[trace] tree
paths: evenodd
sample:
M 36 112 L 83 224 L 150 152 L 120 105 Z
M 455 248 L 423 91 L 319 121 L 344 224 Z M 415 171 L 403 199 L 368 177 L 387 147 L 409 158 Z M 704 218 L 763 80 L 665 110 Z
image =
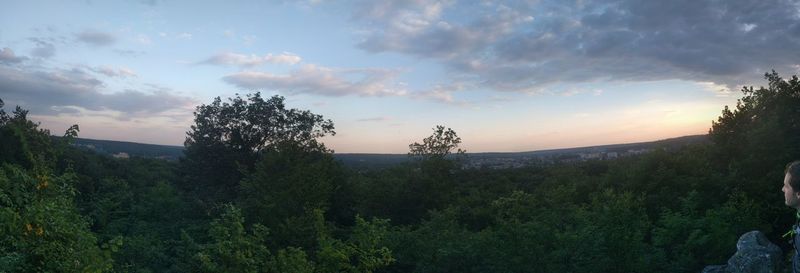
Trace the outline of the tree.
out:
M 409 145 L 409 157 L 417 159 L 406 167 L 405 175 L 399 183 L 402 184 L 398 187 L 384 188 L 379 191 L 370 191 L 370 195 L 374 195 L 387 204 L 398 204 L 390 207 L 388 213 L 394 221 L 405 224 L 420 221 L 429 210 L 442 208 L 453 200 L 455 195 L 456 183 L 454 175 L 459 166 L 461 157 L 465 155 L 465 151 L 458 148 L 461 140 L 454 130 L 438 125 L 433 130 L 433 134 L 423 139 L 422 143 L 416 142 Z M 457 157 L 448 156 L 455 153 Z M 383 180 L 389 179 L 384 177 Z
M 462 155 L 467 152 L 457 147 L 461 142 L 461 138 L 457 136 L 456 132 L 449 128 L 445 130 L 445 126 L 438 125 L 432 130 L 434 131 L 432 135 L 423 139 L 423 143 L 416 142 L 409 145 L 409 155 L 415 157 L 419 157 L 423 159 L 427 159 L 436 158 L 441 159 L 452 153 L 455 149 L 457 155 Z
M 393 262 L 390 250 L 381 245 L 387 232 L 388 220 L 373 219 L 368 221 L 356 216 L 355 225 L 346 240 L 335 239 L 327 228 L 320 209 L 309 212 L 310 224 L 318 232 L 309 236 L 318 245 L 315 251 L 294 246 L 285 247 L 268 244 L 269 229 L 259 224 L 253 224 L 250 229 L 245 229 L 245 221 L 239 209 L 232 205 L 224 205 L 222 213 L 219 218 L 213 220 L 208 231 L 209 243 L 197 244 L 188 234 L 182 234 L 184 246 L 180 248 L 181 260 L 177 266 L 178 272 L 324 272 L 370 273 Z M 277 255 L 272 254 L 271 249 L 277 249 Z
M 182 268 L 186 271 L 199 272 L 269 272 L 268 266 L 272 257 L 269 250 L 264 244 L 268 231 L 264 226 L 254 224 L 249 232 L 245 229 L 244 220 L 239 209 L 231 205 L 225 205 L 219 218 L 213 220 L 208 231 L 211 242 L 201 245 L 192 245 L 193 251 L 188 252 L 189 257 L 183 257 L 190 260 L 186 263 L 190 268 Z M 193 244 L 191 239 L 184 235 L 184 241 L 188 241 Z
M 62 147 L 55 147 L 48 130 L 39 129 L 37 124 L 27 119 L 27 111 L 17 107 L 12 118 L 0 108 L 0 239 L 0 272 L 106 272 L 111 270 L 111 252 L 98 246 L 97 237 L 89 230 L 89 223 L 85 217 L 79 214 L 74 203 L 76 175 L 69 171 L 59 174 L 53 173 L 52 168 Z M 115 250 L 122 241 L 113 239 L 104 243 L 105 247 Z M 66 137 L 76 137 L 77 126 L 73 126 L 67 132 Z M 0 99 L 0 107 L 4 106 Z
M 254 222 L 265 225 L 273 231 L 276 240 L 283 244 L 301 247 L 308 249 L 316 245 L 315 236 L 317 232 L 312 227 L 306 213 L 316 210 L 327 211 L 331 203 L 331 198 L 338 185 L 342 184 L 344 173 L 343 169 L 330 153 L 320 152 L 309 152 L 296 145 L 290 145 L 283 147 L 274 147 L 265 152 L 262 160 L 257 163 L 254 171 L 240 183 L 241 191 L 238 199 L 248 219 Z M 286 225 L 290 223 L 304 223 L 296 224 L 294 228 Z
M 24 170 L 19 165 L 3 164 L 0 168 L 0 239 L 0 272 L 108 272 L 111 268 L 110 252 L 99 247 L 95 235 L 90 231 L 87 219 L 79 214 L 73 202 L 74 191 L 71 186 L 75 179 L 74 174 L 54 175 L 44 168 L 36 170 Z M 121 241 L 114 239 L 105 244 L 116 249 Z
M 0 98 L 0 152 L 0 162 L 6 162 L 20 165 L 26 168 L 31 168 L 36 161 L 43 163 L 48 167 L 52 168 L 59 150 L 53 147 L 49 130 L 38 128 L 38 124 L 27 119 L 28 111 L 18 106 L 13 112 L 13 116 L 9 116 L 3 109 L 4 103 Z M 69 137 L 77 135 L 77 125 L 73 125 L 65 135 Z
M 728 170 L 737 170 L 739 174 L 754 178 L 763 177 L 763 170 L 776 169 L 782 171 L 782 165 L 789 161 L 800 157 L 800 123 L 799 107 L 800 101 L 800 81 L 795 75 L 786 81 L 773 71 L 764 75 L 769 82 L 768 87 L 761 87 L 757 89 L 750 87 L 745 87 L 741 90 L 745 97 L 737 101 L 736 107 L 732 110 L 726 106 L 719 118 L 712 123 L 712 127 L 709 131 L 709 136 L 716 146 L 716 154 L 718 166 Z M 751 168 L 742 169 L 742 164 Z M 748 173 L 751 169 L 756 173 Z
M 721 116 L 713 123 L 708 135 L 714 144 L 711 151 L 714 161 L 714 168 L 732 182 L 727 187 L 747 194 L 751 199 L 768 201 L 776 208 L 784 208 L 781 198 L 774 198 L 774 192 L 763 189 L 774 189 L 776 181 L 782 180 L 785 163 L 800 159 L 800 80 L 796 75 L 786 80 L 773 71 L 764 75 L 769 85 L 760 88 L 746 87 L 742 89 L 744 96 L 737 103 L 735 109 L 725 108 Z M 781 225 L 790 225 L 794 218 L 788 213 L 775 208 L 767 212 L 780 221 Z
M 290 143 L 309 151 L 327 151 L 324 145 L 316 140 L 328 134 L 335 135 L 333 122 L 307 110 L 287 109 L 282 96 L 274 96 L 264 101 L 259 93 L 247 95 L 245 99 L 238 95 L 223 103 L 218 96 L 211 104 L 198 106 L 195 113 L 195 123 L 187 134 L 185 145 L 185 156 L 181 163 L 184 180 L 183 188 L 197 197 L 200 204 L 207 209 L 216 203 L 229 202 L 235 199 L 240 180 L 253 169 L 265 149 L 280 147 L 282 143 Z
M 316 254 L 318 268 L 317 272 L 324 273 L 344 272 L 351 273 L 371 273 L 378 269 L 385 267 L 395 262 L 391 250 L 382 245 L 388 231 L 388 220 L 374 219 L 368 221 L 356 215 L 355 224 L 348 240 L 341 240 L 334 238 L 327 232 L 321 232 L 318 237 L 319 249 Z M 322 218 L 318 211 L 316 217 L 320 223 Z

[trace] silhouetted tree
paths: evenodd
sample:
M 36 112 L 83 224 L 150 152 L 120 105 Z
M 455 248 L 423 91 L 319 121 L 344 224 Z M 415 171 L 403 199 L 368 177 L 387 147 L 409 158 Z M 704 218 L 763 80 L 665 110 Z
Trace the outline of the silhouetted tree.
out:
M 283 97 L 277 96 L 264 100 L 258 92 L 242 98 L 238 95 L 224 103 L 218 96 L 211 104 L 198 106 L 195 113 L 195 123 L 187 134 L 185 145 L 185 157 L 181 162 L 184 181 L 182 186 L 198 199 L 203 207 L 208 208 L 219 202 L 230 202 L 235 198 L 240 180 L 251 171 L 265 149 L 278 147 L 280 143 L 291 143 L 310 151 L 327 151 L 324 145 L 316 140 L 328 134 L 335 135 L 333 122 L 309 111 L 286 108 Z
M 434 131 L 432 135 L 423 139 L 422 143 L 415 142 L 409 145 L 409 155 L 413 157 L 419 157 L 423 159 L 440 159 L 445 157 L 454 152 L 459 155 L 463 155 L 466 151 L 457 147 L 461 142 L 461 138 L 457 136 L 456 132 L 449 128 L 439 125 L 438 125 L 432 130 Z

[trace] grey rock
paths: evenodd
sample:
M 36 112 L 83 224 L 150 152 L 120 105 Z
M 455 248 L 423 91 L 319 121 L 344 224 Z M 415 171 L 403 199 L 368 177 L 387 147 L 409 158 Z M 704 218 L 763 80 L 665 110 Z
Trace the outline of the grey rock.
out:
M 713 265 L 709 266 L 706 266 L 701 273 L 726 273 L 726 266 L 724 265 Z
M 708 266 L 703 269 L 702 273 L 777 273 L 782 272 L 783 265 L 782 260 L 782 252 L 780 248 L 768 240 L 764 234 L 759 231 L 750 231 L 741 236 L 737 243 L 737 251 L 728 261 L 727 265 L 716 265 Z

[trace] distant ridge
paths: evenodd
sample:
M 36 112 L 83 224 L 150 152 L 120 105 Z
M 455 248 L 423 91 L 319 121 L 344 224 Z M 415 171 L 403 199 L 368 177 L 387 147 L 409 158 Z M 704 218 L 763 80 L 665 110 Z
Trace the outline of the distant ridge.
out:
M 627 154 L 640 154 L 658 148 L 674 149 L 688 145 L 705 143 L 709 142 L 707 135 L 690 135 L 654 141 L 579 147 L 517 152 L 491 152 L 467 153 L 469 159 L 468 166 L 476 168 L 484 167 L 495 168 L 511 168 L 529 165 L 533 162 L 560 162 L 579 161 L 595 159 L 609 159 L 608 154 L 614 154 L 615 157 Z M 368 169 L 381 168 L 409 161 L 407 154 L 339 153 L 334 156 L 348 166 L 359 169 Z
M 705 143 L 709 141 L 707 135 L 691 135 L 647 142 L 602 145 L 570 148 L 554 149 L 520 152 L 491 152 L 471 153 L 467 154 L 473 163 L 479 161 L 492 165 L 491 161 L 502 161 L 539 160 L 556 158 L 560 160 L 585 159 L 587 155 L 601 154 L 605 156 L 611 154 L 619 155 L 633 151 L 646 151 L 661 147 L 671 149 L 691 144 Z M 74 145 L 81 148 L 112 156 L 123 157 L 139 157 L 158 158 L 173 161 L 178 160 L 183 154 L 184 147 L 178 146 L 147 144 L 131 142 L 77 138 Z M 335 158 L 351 168 L 381 168 L 402 163 L 408 161 L 408 156 L 404 154 L 352 153 L 334 153 Z
M 132 142 L 80 138 L 76 138 L 74 144 L 75 146 L 102 154 L 120 157 L 139 157 L 158 158 L 173 161 L 177 161 L 183 154 L 184 146 L 176 146 L 138 143 Z
M 561 153 L 588 152 L 591 151 L 603 151 L 620 152 L 627 149 L 641 147 L 650 147 L 665 146 L 674 148 L 691 144 L 702 143 L 708 142 L 708 135 L 687 135 L 689 136 L 684 136 L 653 141 L 616 144 L 611 144 L 592 146 L 565 148 L 561 148 L 520 152 L 492 152 L 472 153 L 469 155 L 492 154 L 538 154 Z

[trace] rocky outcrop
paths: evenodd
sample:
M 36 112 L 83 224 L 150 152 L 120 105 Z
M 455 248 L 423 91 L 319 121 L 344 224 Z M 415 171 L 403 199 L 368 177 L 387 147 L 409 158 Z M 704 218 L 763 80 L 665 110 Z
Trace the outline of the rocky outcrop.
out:
M 737 243 L 737 251 L 728 261 L 726 265 L 716 265 L 708 266 L 703 269 L 702 273 L 778 273 L 783 272 L 783 255 L 781 249 L 776 245 L 770 242 L 762 232 L 758 231 L 750 231 L 741 236 Z

